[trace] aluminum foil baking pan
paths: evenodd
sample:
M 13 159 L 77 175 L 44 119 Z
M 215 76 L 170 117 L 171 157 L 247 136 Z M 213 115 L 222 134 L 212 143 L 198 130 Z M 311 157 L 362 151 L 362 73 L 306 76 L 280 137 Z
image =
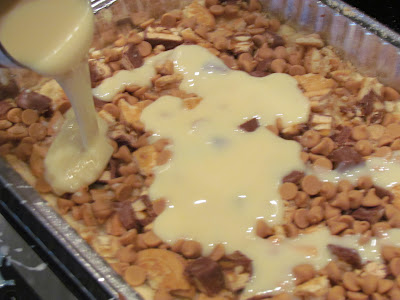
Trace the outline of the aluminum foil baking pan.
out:
M 37 244 L 48 251 L 50 255 L 72 279 L 81 282 L 80 287 L 86 298 L 93 299 L 140 299 L 139 295 L 127 285 L 108 265 L 101 257 L 97 255 L 83 239 L 34 191 L 4 160 L 0 158 L 0 207 L 1 211 L 9 210 L 14 218 L 20 222 L 26 231 L 36 236 Z M 281 19 L 286 20 L 300 30 L 320 33 L 328 43 L 341 51 L 344 58 L 350 60 L 363 72 L 371 76 L 376 76 L 384 83 L 394 87 L 400 86 L 400 36 L 388 28 L 348 5 L 338 0 L 261 0 L 265 10 Z M 123 22 L 129 16 L 129 12 L 134 11 L 148 12 L 150 16 L 156 17 L 168 10 L 180 7 L 190 1 L 164 0 L 155 1 L 149 0 L 117 0 L 108 8 L 100 10 L 97 15 L 98 30 Z

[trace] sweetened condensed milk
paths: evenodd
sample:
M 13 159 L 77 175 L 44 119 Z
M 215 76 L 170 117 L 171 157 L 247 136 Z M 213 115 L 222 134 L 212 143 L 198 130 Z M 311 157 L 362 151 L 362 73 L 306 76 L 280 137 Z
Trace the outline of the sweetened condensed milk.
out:
M 87 61 L 87 54 L 93 37 L 93 14 L 88 1 L 82 0 L 28 0 L 10 1 L 0 2 L 0 40 L 8 52 L 20 63 L 43 75 L 54 77 L 64 90 L 72 105 L 73 110 L 66 114 L 66 120 L 60 132 L 52 144 L 45 160 L 46 172 L 46 178 L 56 193 L 72 192 L 95 181 L 105 167 L 112 152 L 112 148 L 105 135 L 107 130 L 106 124 L 97 117 L 94 107 L 90 86 L 90 79 Z
M 275 74 L 261 78 L 252 77 L 244 72 L 230 70 L 220 60 L 200 46 L 179 46 L 173 50 L 148 58 L 142 67 L 129 71 L 121 71 L 92 90 L 95 96 L 107 102 L 131 84 L 151 87 L 151 78 L 156 75 L 155 67 L 169 60 L 173 62 L 175 71 L 184 77 L 179 88 L 188 93 L 193 93 L 201 97 L 202 101 L 192 110 L 185 110 L 182 99 L 170 96 L 161 97 L 142 112 L 141 121 L 146 125 L 146 130 L 154 133 L 152 139 L 166 138 L 171 141 L 172 158 L 165 164 L 155 168 L 155 179 L 149 190 L 149 194 L 152 199 L 164 198 L 168 200 L 167 208 L 155 221 L 153 231 L 164 240 L 171 243 L 183 238 L 196 240 L 201 243 L 206 256 L 216 244 L 222 243 L 228 253 L 239 250 L 253 261 L 253 276 L 245 288 L 243 298 L 271 292 L 290 291 L 294 286 L 295 278 L 291 271 L 297 264 L 310 263 L 317 269 L 323 268 L 333 257 L 327 246 L 332 244 L 358 250 L 363 261 L 381 261 L 380 250 L 381 245 L 394 244 L 399 235 L 399 230 L 391 230 L 380 239 L 372 238 L 367 244 L 359 245 L 360 235 L 333 236 L 325 226 L 318 227 L 313 232 L 275 242 L 257 237 L 254 231 L 257 219 L 264 219 L 270 226 L 284 224 L 284 207 L 278 191 L 282 178 L 293 170 L 309 172 L 300 158 L 301 147 L 298 143 L 277 137 L 264 126 L 273 125 L 279 117 L 285 126 L 307 122 L 309 114 L 309 100 L 304 97 L 295 80 L 287 74 Z M 239 125 L 255 117 L 260 125 L 254 132 L 244 132 Z

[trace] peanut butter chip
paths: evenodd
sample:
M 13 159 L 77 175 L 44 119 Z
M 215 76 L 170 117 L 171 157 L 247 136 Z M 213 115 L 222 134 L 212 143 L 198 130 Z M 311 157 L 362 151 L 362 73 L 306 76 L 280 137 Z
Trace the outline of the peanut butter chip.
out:
M 385 99 L 391 101 L 398 100 L 400 98 L 400 94 L 394 89 L 390 87 L 385 87 L 384 90 L 384 95 Z
M 157 157 L 157 165 L 162 165 L 168 162 L 171 157 L 172 157 L 172 153 L 171 151 L 166 149 L 159 153 L 159 155 Z
M 265 238 L 274 234 L 274 232 L 272 228 L 262 219 L 258 219 L 256 223 L 256 232 L 257 236 L 262 237 L 260 238 Z
M 136 260 L 137 256 L 137 254 L 134 249 L 135 246 L 133 245 L 129 245 L 127 246 L 122 248 L 118 251 L 116 255 L 118 259 L 122 262 L 128 263 L 132 263 Z
M 308 212 L 306 209 L 302 208 L 297 210 L 296 210 L 294 214 L 294 222 L 296 226 L 302 229 L 303 229 L 309 226 L 308 216 Z
M 369 295 L 373 294 L 376 290 L 378 285 L 378 277 L 373 275 L 372 275 L 369 274 L 363 277 L 362 276 L 361 285 L 362 290 L 365 294 Z
M 375 140 L 379 140 L 383 135 L 385 131 L 385 127 L 381 125 L 377 124 L 375 124 L 367 127 L 367 129 L 370 139 Z
M 345 291 L 343 287 L 338 285 L 333 287 L 332 287 L 329 291 L 327 295 L 327 300 L 345 300 Z
M 313 266 L 309 264 L 303 264 L 297 266 L 293 269 L 293 273 L 296 278 L 296 285 L 298 285 L 311 279 L 315 276 L 316 272 Z
M 324 137 L 318 144 L 311 149 L 311 152 L 315 154 L 319 154 L 327 156 L 331 153 L 335 146 L 334 142 L 328 137 Z
M 312 196 L 317 194 L 320 192 L 322 185 L 322 183 L 316 176 L 312 175 L 307 175 L 302 179 L 301 184 L 303 191 Z
M 196 258 L 200 256 L 202 252 L 202 248 L 201 244 L 195 241 L 190 240 L 186 240 L 182 245 L 181 250 L 182 255 L 187 258 Z
M 375 189 L 370 189 L 367 194 L 361 202 L 363 206 L 370 207 L 374 207 L 379 205 L 383 202 L 382 201 L 375 193 Z
M 281 185 L 279 189 L 280 194 L 283 200 L 291 200 L 295 198 L 297 193 L 298 189 L 296 184 L 290 182 L 286 182 Z
M 396 257 L 397 258 L 394 258 L 390 261 L 389 266 L 390 273 L 395 276 L 399 276 L 400 274 L 400 258 Z
M 161 20 L 161 25 L 167 27 L 174 27 L 176 24 L 176 17 L 173 15 L 169 13 L 167 13 L 162 16 L 160 22 Z
M 142 235 L 144 243 L 149 247 L 156 247 L 162 244 L 162 240 L 157 236 L 156 235 L 153 231 L 149 231 L 143 234 Z
M 393 286 L 394 284 L 392 280 L 386 279 L 379 279 L 378 282 L 377 292 L 380 294 L 384 294 L 390 290 Z
M 372 177 L 363 176 L 359 178 L 357 182 L 357 186 L 361 189 L 369 189 L 373 186 L 373 182 L 371 178 Z
M 223 244 L 219 244 L 215 245 L 212 251 L 208 257 L 213 260 L 215 261 L 219 261 L 225 254 L 225 248 Z
M 354 148 L 359 154 L 363 156 L 367 156 L 371 154 L 373 149 L 372 146 L 371 142 L 367 140 L 361 140 L 357 142 Z
M 153 202 L 153 209 L 156 215 L 160 215 L 164 210 L 166 206 L 167 203 L 165 199 L 164 198 L 160 198 Z
M 30 125 L 38 121 L 39 117 L 39 115 L 37 111 L 31 109 L 27 109 L 22 112 L 21 117 L 22 122 L 27 125 Z
M 342 232 L 346 229 L 348 228 L 348 226 L 347 224 L 342 222 L 333 221 L 329 223 L 329 227 L 331 234 L 336 235 L 336 234 L 340 234 Z M 340 209 L 338 213 L 339 215 L 340 213 Z
M 132 265 L 126 269 L 124 276 L 126 281 L 132 286 L 137 286 L 141 285 L 145 282 L 146 278 L 146 271 L 142 268 L 140 266 Z
M 388 134 L 392 137 L 396 139 L 399 137 L 400 137 L 400 124 L 394 123 L 387 125 L 386 130 L 387 134 Z
M 302 191 L 298 191 L 295 198 L 295 204 L 299 207 L 303 208 L 308 206 L 308 203 L 310 198 L 308 194 Z
M 289 74 L 293 76 L 299 75 L 303 75 L 306 74 L 306 71 L 304 67 L 300 65 L 290 65 L 288 71 Z
M 48 193 L 52 191 L 52 189 L 50 185 L 48 184 L 44 178 L 38 178 L 37 183 L 36 181 L 35 189 L 40 193 Z
M 367 130 L 367 129 L 366 125 L 361 125 L 354 127 L 352 130 L 352 138 L 357 141 L 362 140 L 364 140 L 368 138 L 369 134 Z
M 345 272 L 343 275 L 343 284 L 346 289 L 350 291 L 356 292 L 360 290 L 360 287 L 357 280 L 357 276 L 355 273 L 351 272 Z
M 144 41 L 137 45 L 137 48 L 139 52 L 142 57 L 145 57 L 151 54 L 152 50 L 152 47 L 150 43 L 145 41 Z
M 234 5 L 229 4 L 225 6 L 225 15 L 232 18 L 237 16 L 237 15 L 239 11 L 239 7 L 235 5 Z
M 313 130 L 309 130 L 302 135 L 300 139 L 300 143 L 305 147 L 310 148 L 312 148 L 317 145 L 320 141 L 321 137 L 319 133 Z
M 313 206 L 308 212 L 308 216 L 307 214 L 308 221 L 312 224 L 317 224 L 323 220 L 324 216 L 324 212 L 322 207 L 320 206 Z
M 281 58 L 276 58 L 278 59 L 274 59 L 271 63 L 271 69 L 273 72 L 280 73 L 284 73 L 287 67 L 287 64 L 285 60 Z
M 326 169 L 328 170 L 332 170 L 333 166 L 332 162 L 328 159 L 325 157 L 321 157 L 314 161 L 313 166 L 313 167 Z
M 400 257 L 400 248 L 398 247 L 386 245 L 381 248 L 381 253 L 385 261 L 391 261 L 392 259 L 396 257 Z
M 120 184 L 116 189 L 116 195 L 119 201 L 123 201 L 129 198 L 130 197 L 133 190 L 133 187 L 127 184 Z
M 47 129 L 43 124 L 39 123 L 34 123 L 29 126 L 28 131 L 29 136 L 38 141 L 40 141 L 44 139 L 47 135 Z
M 223 15 L 225 10 L 223 6 L 221 5 L 213 5 L 209 7 L 209 11 L 214 15 L 216 16 L 220 16 Z
M 7 118 L 10 122 L 17 123 L 21 122 L 22 109 L 20 108 L 11 108 L 7 113 Z

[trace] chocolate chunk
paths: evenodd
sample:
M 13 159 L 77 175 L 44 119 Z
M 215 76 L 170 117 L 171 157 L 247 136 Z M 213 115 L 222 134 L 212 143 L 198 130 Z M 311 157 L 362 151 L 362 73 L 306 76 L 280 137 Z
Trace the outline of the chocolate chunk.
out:
M 144 62 L 144 60 L 137 47 L 135 44 L 131 43 L 128 47 L 127 51 L 123 53 L 121 60 L 121 64 L 123 65 L 125 69 L 132 70 L 130 69 L 138 68 L 142 66 Z
M 116 131 L 111 131 L 110 135 L 109 135 L 111 139 L 115 140 L 118 144 L 119 146 L 126 145 L 132 149 L 137 148 L 137 143 L 138 139 L 136 133 L 134 132 L 128 133 L 122 130 L 114 130 Z
M 250 72 L 249 74 L 254 77 L 264 77 L 269 75 L 272 74 L 268 72 L 255 70 L 255 71 Z
M 206 257 L 202 257 L 190 262 L 189 262 L 185 269 L 185 274 L 188 276 L 189 280 L 193 282 L 200 291 L 204 293 L 208 296 L 212 296 L 216 295 L 223 289 L 225 284 L 224 280 L 224 276 L 221 268 L 218 263 L 211 259 Z
M 240 1 L 238 0 L 221 0 L 221 3 L 234 4 L 235 4 Z
M 97 98 L 98 97 L 93 97 L 94 104 L 96 109 L 99 110 L 101 110 L 105 104 L 109 103 L 110 102 L 104 101 L 103 101 Z
M 374 93 L 375 92 L 371 91 L 360 100 L 358 104 L 359 105 L 364 116 L 369 116 L 373 111 L 375 99 L 376 98 Z
M 357 250 L 340 246 L 331 244 L 328 244 L 328 248 L 332 254 L 333 254 L 339 258 L 337 259 L 339 259 L 349 264 L 355 268 L 356 269 L 360 269 L 362 265 L 361 262 L 361 258 Z
M 394 198 L 394 194 L 388 190 L 384 188 L 374 185 L 375 190 L 375 194 L 380 198 L 389 197 L 389 200 L 393 200 Z
M 240 125 L 239 124 L 239 128 L 247 132 L 252 132 L 256 130 L 259 126 L 258 120 L 255 118 L 253 118 L 245 122 Z
M 129 230 L 134 228 L 139 229 L 139 226 L 136 220 L 132 206 L 130 201 L 125 201 L 121 203 L 120 202 L 120 206 L 117 211 L 120 220 L 125 229 Z
M 381 124 L 385 115 L 385 112 L 381 111 L 376 111 L 370 116 L 369 120 L 370 124 Z
M 89 60 L 89 66 L 90 76 L 92 87 L 94 87 L 101 81 L 106 78 L 111 76 L 112 75 L 112 71 L 110 67 L 106 64 L 102 62 L 94 60 Z
M 300 181 L 304 176 L 305 175 L 304 172 L 298 171 L 292 171 L 291 173 L 287 175 L 282 179 L 282 183 L 290 182 L 293 183 L 298 184 Z
M 349 167 L 354 166 L 362 162 L 363 162 L 362 156 L 357 152 L 354 148 L 346 146 L 343 146 L 335 150 L 329 155 L 329 159 L 334 163 L 334 168 L 343 168 L 345 169 Z
M 19 91 L 19 89 L 15 81 L 11 76 L 7 69 L 0 69 L 0 101 L 9 98 L 14 98 L 18 95 Z
M 339 106 L 339 109 L 341 113 L 346 114 L 354 114 L 355 112 L 355 108 L 353 107 L 343 106 Z
M 231 270 L 235 269 L 235 267 L 240 266 L 242 266 L 245 273 L 253 274 L 252 273 L 252 261 L 244 255 L 239 251 L 235 251 L 234 253 L 224 256 L 219 262 L 222 268 L 222 269 Z
M 378 207 L 369 208 L 361 207 L 352 212 L 351 216 L 352 215 L 354 219 L 361 221 L 366 221 L 370 223 L 372 225 L 378 222 L 383 217 L 384 213 L 384 207 L 380 206 L 376 206 Z
M 258 63 L 255 70 L 257 71 L 261 71 L 266 72 L 270 69 L 271 64 L 273 60 L 272 58 L 268 58 L 263 60 Z
M 154 47 L 158 45 L 162 45 L 164 46 L 166 50 L 170 50 L 180 45 L 184 42 L 182 37 L 172 34 L 154 32 L 150 32 L 146 31 L 145 33 L 144 40 L 148 42 Z
M 117 175 L 119 164 L 118 160 L 114 159 L 110 159 L 109 163 L 109 167 L 110 175 L 112 179 L 117 177 Z
M 152 203 L 147 195 L 142 195 L 135 201 L 142 201 L 143 203 L 146 207 L 146 212 L 147 216 L 143 219 L 138 220 L 141 225 L 144 226 L 145 226 L 151 223 L 156 217 L 157 216 L 155 212 L 154 211 Z
M 283 46 L 285 45 L 285 41 L 283 37 L 279 35 L 274 32 L 270 31 L 267 31 L 265 35 L 266 35 L 268 44 L 271 48 L 275 48 L 279 46 Z
M 347 145 L 351 140 L 352 129 L 351 128 L 347 126 L 343 126 L 339 131 L 339 132 L 332 136 L 332 140 L 335 142 L 340 146 Z
M 27 91 L 22 92 L 16 99 L 16 103 L 20 108 L 27 109 L 31 109 L 36 110 L 40 113 L 42 113 L 50 109 L 51 100 L 50 98 L 44 95 L 31 91 L 25 90 Z

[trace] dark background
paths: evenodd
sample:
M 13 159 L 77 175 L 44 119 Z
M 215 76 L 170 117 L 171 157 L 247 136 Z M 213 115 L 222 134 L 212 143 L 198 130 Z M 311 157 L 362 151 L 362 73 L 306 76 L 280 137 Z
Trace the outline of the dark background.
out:
M 343 1 L 355 7 L 384 24 L 388 27 L 400 33 L 400 0 L 345 0 Z

